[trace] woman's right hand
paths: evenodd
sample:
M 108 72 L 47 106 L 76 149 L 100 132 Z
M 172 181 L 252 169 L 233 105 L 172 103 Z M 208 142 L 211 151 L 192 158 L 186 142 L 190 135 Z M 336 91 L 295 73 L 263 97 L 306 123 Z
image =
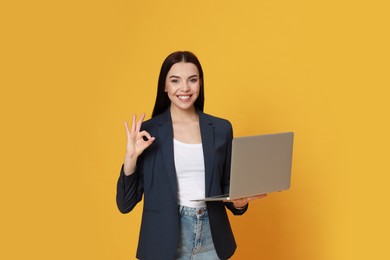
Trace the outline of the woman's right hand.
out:
M 145 117 L 145 114 L 142 114 L 138 122 L 136 124 L 136 114 L 134 114 L 132 118 L 132 124 L 130 130 L 126 121 L 124 122 L 127 136 L 127 143 L 126 154 L 124 164 L 124 173 L 128 176 L 132 174 L 135 170 L 137 159 L 142 153 L 145 149 L 151 145 L 155 139 L 155 137 L 151 137 L 149 133 L 145 131 L 140 131 L 142 123 Z M 144 140 L 144 136 L 148 140 L 146 141 Z

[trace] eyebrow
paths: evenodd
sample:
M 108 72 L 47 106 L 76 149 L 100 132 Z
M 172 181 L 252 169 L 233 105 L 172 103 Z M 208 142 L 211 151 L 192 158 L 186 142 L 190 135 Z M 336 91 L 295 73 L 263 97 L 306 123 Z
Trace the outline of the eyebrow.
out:
M 181 77 L 174 75 L 172 75 L 168 78 L 179 78 Z M 199 75 L 195 75 L 197 74 L 190 76 L 187 78 L 199 77 Z

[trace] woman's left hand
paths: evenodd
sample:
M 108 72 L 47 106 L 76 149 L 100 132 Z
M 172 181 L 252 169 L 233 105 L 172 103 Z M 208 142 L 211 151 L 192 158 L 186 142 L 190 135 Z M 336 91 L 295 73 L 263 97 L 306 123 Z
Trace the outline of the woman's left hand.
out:
M 258 195 L 250 197 L 242 198 L 228 201 L 231 202 L 232 202 L 234 207 L 237 208 L 242 208 L 246 206 L 249 202 L 250 201 L 258 199 L 264 198 L 268 195 L 266 194 L 260 194 L 262 195 Z

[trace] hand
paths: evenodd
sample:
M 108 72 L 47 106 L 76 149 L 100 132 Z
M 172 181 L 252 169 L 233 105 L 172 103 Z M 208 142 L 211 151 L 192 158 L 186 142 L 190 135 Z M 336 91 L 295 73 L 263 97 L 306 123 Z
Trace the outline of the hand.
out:
M 132 118 L 132 125 L 130 130 L 126 121 L 124 122 L 127 136 L 127 142 L 126 155 L 124 165 L 124 171 L 127 176 L 134 172 L 137 159 L 143 152 L 147 148 L 152 144 L 155 138 L 150 135 L 147 131 L 140 131 L 142 123 L 145 117 L 145 114 L 142 114 L 138 122 L 136 124 L 136 115 L 134 114 Z M 147 141 L 144 140 L 144 137 L 146 137 Z
M 258 199 L 264 198 L 268 195 L 266 194 L 260 194 L 262 195 L 258 195 L 250 197 L 243 198 L 232 200 L 229 201 L 232 202 L 233 202 L 233 206 L 236 208 L 242 208 L 246 206 L 249 202 L 250 201 Z

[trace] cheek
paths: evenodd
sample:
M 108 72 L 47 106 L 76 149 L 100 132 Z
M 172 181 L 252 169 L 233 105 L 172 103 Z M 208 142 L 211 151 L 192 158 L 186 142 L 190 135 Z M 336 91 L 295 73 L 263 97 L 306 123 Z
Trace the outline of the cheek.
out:
M 192 83 L 190 86 L 194 92 L 199 92 L 200 90 L 200 85 L 197 81 L 197 83 Z
M 165 83 L 165 92 L 172 92 L 173 87 L 171 83 L 168 81 Z
M 198 84 L 196 88 L 196 93 L 198 93 L 199 95 L 200 91 L 200 85 Z
M 165 93 L 166 91 L 169 95 L 169 93 L 173 93 L 173 90 L 172 85 L 171 87 L 168 83 L 165 87 Z

